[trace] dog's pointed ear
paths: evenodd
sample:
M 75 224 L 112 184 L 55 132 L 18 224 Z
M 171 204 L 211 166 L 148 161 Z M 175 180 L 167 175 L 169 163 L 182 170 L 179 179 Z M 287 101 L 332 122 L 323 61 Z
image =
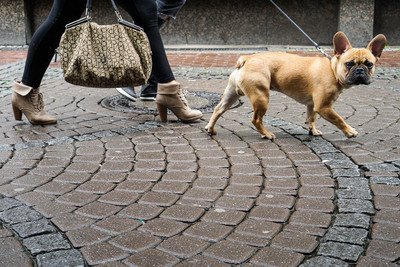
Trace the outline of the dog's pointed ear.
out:
M 348 39 L 344 33 L 342 32 L 338 32 L 334 35 L 333 39 L 334 49 L 335 55 L 340 55 L 352 48 L 352 47 Z
M 372 41 L 368 44 L 367 49 L 369 49 L 376 58 L 380 58 L 381 55 L 383 50 L 386 45 L 387 41 L 385 36 L 381 34 L 379 34 L 371 40 Z

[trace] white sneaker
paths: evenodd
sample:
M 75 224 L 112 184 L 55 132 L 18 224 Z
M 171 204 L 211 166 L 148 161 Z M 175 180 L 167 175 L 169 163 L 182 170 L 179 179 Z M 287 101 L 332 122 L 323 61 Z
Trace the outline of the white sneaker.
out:
M 137 96 L 134 90 L 134 88 L 130 87 L 120 87 L 115 89 L 122 95 L 132 101 L 136 101 L 137 100 Z

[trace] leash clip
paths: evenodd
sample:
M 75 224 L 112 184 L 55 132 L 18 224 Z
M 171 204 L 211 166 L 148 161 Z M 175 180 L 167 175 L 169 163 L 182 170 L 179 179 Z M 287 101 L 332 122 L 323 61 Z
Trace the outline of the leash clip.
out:
M 317 45 L 315 46 L 318 51 L 320 52 L 326 57 L 330 60 L 331 60 L 331 56 L 327 54 L 324 50 Z

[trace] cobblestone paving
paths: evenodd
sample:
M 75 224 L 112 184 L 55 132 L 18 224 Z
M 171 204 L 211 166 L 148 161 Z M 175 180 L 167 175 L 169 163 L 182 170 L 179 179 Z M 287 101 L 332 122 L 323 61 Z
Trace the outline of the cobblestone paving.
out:
M 272 95 L 265 121 L 268 129 L 278 136 L 273 142 L 261 139 L 250 122 L 252 110 L 247 99 L 243 98 L 244 105 L 226 113 L 217 123 L 218 135 L 210 137 L 203 131 L 210 114 L 197 123 L 183 124 L 171 117 L 169 123 L 163 124 L 152 115 L 126 114 L 102 108 L 98 104 L 104 97 L 117 94 L 114 89 L 93 89 L 73 86 L 62 81 L 59 68 L 49 68 L 42 87 L 48 112 L 57 116 L 59 124 L 51 126 L 33 126 L 26 122 L 15 122 L 11 112 L 9 87 L 12 79 L 21 75 L 23 60 L 0 66 L 0 195 L 0 217 L 3 227 L 0 231 L 0 261 L 11 266 L 61 266 L 65 265 L 140 266 L 259 266 L 398 266 L 400 262 L 400 91 L 399 68 L 381 68 L 376 74 L 376 81 L 371 86 L 361 86 L 345 91 L 334 107 L 360 134 L 357 138 L 348 139 L 334 127 L 322 119 L 317 119 L 317 126 L 324 133 L 323 137 L 310 137 L 304 127 L 305 107 L 280 94 Z M 223 92 L 231 68 L 209 68 L 181 67 L 173 69 L 183 86 L 195 91 Z

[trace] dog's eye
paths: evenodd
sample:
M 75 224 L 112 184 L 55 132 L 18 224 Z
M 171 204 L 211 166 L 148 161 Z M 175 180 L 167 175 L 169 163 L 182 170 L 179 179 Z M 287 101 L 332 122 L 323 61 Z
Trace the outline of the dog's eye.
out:
M 372 69 L 374 65 L 372 62 L 366 62 L 365 65 L 368 69 Z
M 350 69 L 356 64 L 352 61 L 348 62 L 347 62 L 344 64 L 346 68 Z

